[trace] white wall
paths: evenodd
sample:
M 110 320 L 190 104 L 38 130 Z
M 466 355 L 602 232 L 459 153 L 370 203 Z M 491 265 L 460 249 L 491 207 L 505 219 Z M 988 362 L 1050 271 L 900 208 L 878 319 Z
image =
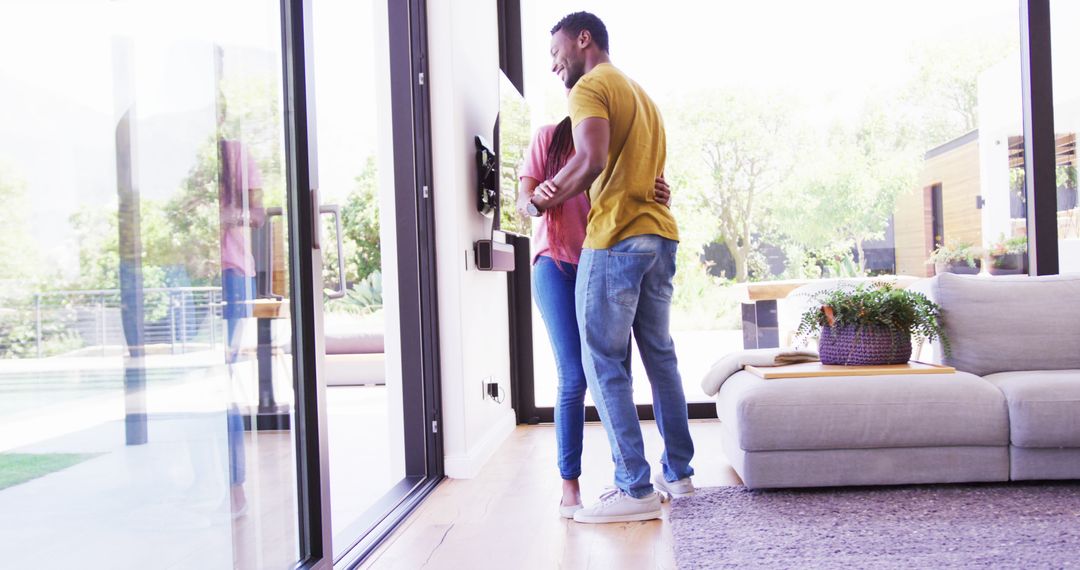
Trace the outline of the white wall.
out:
M 510 372 L 506 273 L 476 271 L 472 251 L 472 242 L 489 236 L 491 221 L 475 210 L 474 136 L 481 135 L 490 141 L 499 106 L 499 75 L 497 10 L 495 0 L 456 0 L 452 2 L 430 2 L 427 7 L 433 162 L 433 196 L 436 212 L 436 234 L 442 394 L 442 419 L 446 475 L 456 478 L 472 478 L 513 429 L 515 421 L 508 397 Z M 482 384 L 487 377 L 499 382 L 507 397 L 499 404 L 483 396 Z
M 1000 235 L 1011 236 L 1011 228 L 1009 199 L 1010 183 L 1008 157 L 1009 136 L 1023 136 L 1023 117 L 1019 53 L 1012 55 L 982 73 L 978 82 L 979 144 L 980 192 L 985 201 L 982 211 L 982 241 L 984 246 L 997 240 Z

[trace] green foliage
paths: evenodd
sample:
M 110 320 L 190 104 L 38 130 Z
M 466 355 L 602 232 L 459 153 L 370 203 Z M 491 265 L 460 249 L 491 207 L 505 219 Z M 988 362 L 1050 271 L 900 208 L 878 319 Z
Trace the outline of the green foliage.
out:
M 846 278 L 861 277 L 864 273 L 849 254 L 848 256 L 836 257 L 825 261 L 826 276 L 830 278 Z
M 969 36 L 956 36 L 924 44 L 910 56 L 919 71 L 903 92 L 905 106 L 896 110 L 910 116 L 909 124 L 917 126 L 920 139 L 928 149 L 953 139 L 978 128 L 978 77 L 984 71 L 1018 50 L 1017 36 L 1013 34 L 974 40 Z
M 505 231 L 526 235 L 531 234 L 531 221 L 517 214 L 516 207 L 519 188 L 519 173 L 524 160 L 524 155 L 531 140 L 529 108 L 517 93 L 516 89 L 504 81 L 501 86 L 499 129 L 500 195 L 500 228 Z
M 700 254 L 700 250 L 679 247 L 680 268 L 674 279 L 674 292 L 672 302 L 672 319 L 676 327 L 682 330 L 738 329 L 741 321 L 740 307 L 731 290 L 731 281 L 718 278 L 708 273 L 708 266 L 693 258 Z
M 778 192 L 791 174 L 802 142 L 799 127 L 791 116 L 791 103 L 775 95 L 741 91 L 715 91 L 698 94 L 678 104 L 679 111 L 670 125 L 668 140 L 676 146 L 677 152 L 669 153 L 675 180 L 686 181 L 687 187 L 676 186 L 673 190 L 676 203 L 684 201 L 691 207 L 706 213 L 713 241 L 724 244 L 735 259 L 736 281 L 743 282 L 750 278 L 750 259 L 759 246 L 759 237 L 776 227 L 772 205 L 777 203 Z
M 959 243 L 947 244 L 938 247 L 930 254 L 929 261 L 932 263 L 952 264 L 965 263 L 971 267 L 975 267 L 977 259 L 981 258 L 981 251 L 970 243 L 960 242 Z
M 1077 188 L 1077 166 L 1070 164 L 1070 165 L 1056 166 L 1056 185 L 1060 188 Z
M 280 138 L 283 126 L 279 102 L 279 91 L 274 75 L 259 74 L 223 79 L 221 89 L 226 102 L 225 120 L 199 149 L 188 175 L 182 182 L 178 194 L 161 206 L 163 223 L 157 223 L 167 237 L 159 236 L 146 222 L 155 216 L 155 205 L 144 201 L 142 210 L 144 241 L 148 264 L 165 266 L 182 264 L 193 285 L 211 285 L 217 283 L 221 271 L 220 260 L 219 158 L 218 141 L 225 139 L 242 141 L 260 171 L 262 182 L 262 206 L 282 206 L 285 193 L 285 185 Z
M 34 301 L 31 297 L 20 296 L 0 299 L 0 359 L 9 359 L 31 358 L 37 356 L 37 321 Z M 75 314 L 63 300 L 58 308 L 54 303 L 48 307 L 48 312 L 42 320 L 41 332 L 42 356 L 49 356 L 82 347 L 82 341 L 73 330 L 76 320 Z
M 345 240 L 346 273 L 347 283 L 362 281 L 381 271 L 381 247 L 377 167 L 374 156 L 369 156 L 361 174 L 356 177 L 356 185 L 347 197 L 342 212 L 342 230 Z M 324 271 L 336 271 L 336 260 L 331 258 L 330 267 L 324 267 Z M 336 256 L 335 250 L 330 257 Z
M 990 256 L 998 256 L 1014 254 L 1026 254 L 1028 249 L 1026 236 L 1021 235 L 1006 238 L 1003 233 L 999 235 L 998 240 L 990 246 L 989 250 Z
M 678 269 L 674 278 L 674 293 L 672 301 L 672 327 L 681 330 L 700 330 L 739 329 L 741 321 L 741 308 L 731 289 L 732 280 L 717 277 L 709 273 L 709 267 L 700 259 L 705 245 L 712 241 L 714 230 L 709 219 L 709 214 L 694 207 L 691 202 L 681 198 L 691 189 L 685 178 L 676 176 L 668 179 L 676 196 L 672 203 L 674 214 L 679 222 L 680 240 L 676 262 Z
M 880 283 L 862 284 L 855 287 L 840 287 L 820 293 L 812 297 L 816 306 L 803 314 L 796 332 L 797 338 L 804 339 L 827 326 L 832 327 L 855 326 L 859 331 L 866 327 L 882 327 L 896 332 L 909 333 L 914 337 L 928 341 L 940 340 L 946 355 L 952 351 L 942 325 L 940 307 L 920 293 L 903 289 L 898 289 L 887 283 Z
M 0 257 L 0 279 L 27 279 L 32 277 L 37 265 L 38 248 L 31 246 L 31 239 L 28 226 L 29 210 L 25 183 L 14 174 L 14 169 L 0 163 L 0 202 L 3 206 L 0 210 L 0 249 L 3 253 Z
M 259 168 L 263 183 L 263 206 L 281 205 L 284 193 L 280 138 L 282 123 L 278 102 L 279 91 L 272 75 L 252 75 L 222 81 L 222 90 L 228 107 L 223 124 L 203 142 L 193 160 L 191 169 L 173 197 L 165 201 L 143 200 L 140 205 L 140 238 L 143 250 L 144 287 L 165 285 L 165 267 L 182 267 L 191 286 L 210 286 L 219 283 L 220 267 L 219 154 L 218 141 L 224 138 L 242 141 Z M 118 287 L 119 255 L 116 202 L 98 207 L 85 207 L 72 216 L 70 222 L 79 239 L 80 276 L 74 281 L 63 286 L 74 289 L 114 289 Z M 152 318 L 163 309 L 148 309 L 148 318 Z
M 84 207 L 72 215 L 69 222 L 77 237 L 79 251 L 80 273 L 78 278 L 67 286 L 74 289 L 114 289 L 119 287 L 119 265 L 118 222 L 117 205 L 114 203 L 103 207 Z
M 194 164 L 181 185 L 180 193 L 163 205 L 164 218 L 171 240 L 159 242 L 161 256 L 168 258 L 167 264 L 182 264 L 193 284 L 208 285 L 214 282 L 220 274 L 220 217 L 218 179 L 219 173 L 219 158 L 217 141 L 215 137 L 205 142 L 200 148 Z M 184 244 L 182 248 L 175 247 L 176 242 Z M 158 252 L 152 252 L 152 258 L 156 258 Z
M 866 274 L 866 260 L 863 249 L 865 242 L 883 238 L 899 197 L 915 185 L 920 166 L 920 149 L 910 144 L 905 125 L 884 111 L 892 105 L 887 100 L 871 99 L 853 126 L 837 125 L 824 144 L 809 155 L 792 182 L 786 186 L 783 197 L 776 202 L 775 213 L 782 236 L 793 240 L 815 256 L 833 259 L 842 254 L 841 264 L 852 258 L 852 251 L 858 252 L 858 261 L 853 271 L 832 271 L 832 275 L 861 276 Z
M 327 304 L 327 310 L 331 312 L 361 315 L 367 315 L 383 309 L 382 282 L 382 276 L 380 271 L 375 271 L 349 288 L 346 292 L 346 296 L 340 299 L 331 300 Z

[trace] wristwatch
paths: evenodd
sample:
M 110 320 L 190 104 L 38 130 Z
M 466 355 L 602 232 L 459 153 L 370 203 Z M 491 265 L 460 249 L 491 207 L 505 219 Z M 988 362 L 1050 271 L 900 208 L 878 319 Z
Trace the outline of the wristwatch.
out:
M 525 209 L 528 214 L 533 217 L 539 217 L 542 213 L 540 209 L 530 200 L 527 205 Z

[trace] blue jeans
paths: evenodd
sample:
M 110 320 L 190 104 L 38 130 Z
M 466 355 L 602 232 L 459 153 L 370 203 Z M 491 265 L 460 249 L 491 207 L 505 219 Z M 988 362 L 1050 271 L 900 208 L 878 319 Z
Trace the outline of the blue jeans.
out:
M 676 260 L 677 242 L 653 234 L 629 237 L 606 250 L 585 249 L 581 257 L 576 285 L 576 307 L 582 346 L 582 359 L 588 385 L 608 436 L 615 465 L 615 486 L 632 497 L 641 498 L 653 492 L 648 461 L 645 457 L 642 435 L 634 401 L 627 356 L 631 330 L 635 338 L 651 385 L 656 422 L 665 445 L 661 460 L 665 480 L 673 481 L 694 475 L 689 463 L 693 455 L 693 443 L 689 432 L 687 407 L 669 324 Z
M 242 272 L 234 269 L 225 269 L 222 273 L 222 284 L 224 305 L 222 311 L 227 324 L 226 347 L 226 363 L 231 368 L 236 361 L 239 350 L 240 332 L 243 319 L 251 317 L 252 309 L 249 302 L 255 298 L 255 278 L 247 276 Z M 230 483 L 234 485 L 242 484 L 246 478 L 243 418 L 238 407 L 234 402 L 230 402 L 227 411 L 228 444 L 230 472 Z
M 552 258 L 540 255 L 533 267 L 533 294 L 547 329 L 556 361 L 558 377 L 558 395 L 554 413 L 555 419 L 559 473 L 563 479 L 576 479 L 580 476 L 585 412 L 586 377 L 582 367 L 581 348 L 575 304 L 575 287 L 577 266 L 569 263 L 557 264 Z
M 225 269 L 222 273 L 222 290 L 224 304 L 222 310 L 223 319 L 227 322 L 227 357 L 229 363 L 235 362 L 239 348 L 238 343 L 240 339 L 239 333 L 244 319 L 252 316 L 252 307 L 250 303 L 255 297 L 255 277 L 246 275 L 241 271 L 234 269 Z

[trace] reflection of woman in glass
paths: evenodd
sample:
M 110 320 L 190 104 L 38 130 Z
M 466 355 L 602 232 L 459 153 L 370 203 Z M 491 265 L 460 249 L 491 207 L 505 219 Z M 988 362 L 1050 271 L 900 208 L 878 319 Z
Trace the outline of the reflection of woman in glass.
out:
M 257 165 L 241 142 L 236 140 L 220 140 L 219 147 L 221 171 L 219 188 L 222 283 L 225 306 L 223 314 L 228 326 L 228 362 L 234 362 L 238 351 L 242 320 L 252 315 L 250 302 L 255 296 L 255 268 L 250 227 L 260 227 L 265 220 L 265 211 L 261 205 L 261 175 Z
M 221 139 L 218 144 L 220 172 L 219 187 L 220 239 L 223 301 L 223 317 L 227 324 L 226 345 L 226 360 L 229 370 L 230 394 L 235 390 L 234 365 L 238 357 L 244 321 L 253 315 L 251 302 L 255 297 L 255 266 L 252 248 L 252 233 L 250 228 L 261 226 L 265 220 L 265 212 L 261 203 L 261 174 L 254 160 L 240 141 Z M 228 423 L 231 500 L 233 514 L 243 512 L 246 502 L 243 487 L 245 479 L 245 459 L 243 437 L 243 422 L 234 398 L 230 397 L 227 419 Z
M 581 346 L 575 307 L 575 285 L 577 268 L 585 237 L 590 206 L 586 192 L 578 195 L 555 208 L 545 211 L 534 228 L 533 243 L 533 294 L 547 329 L 557 365 L 558 385 L 555 418 L 559 470 L 563 481 L 560 514 L 569 519 L 581 506 L 579 482 L 584 428 L 586 380 L 581 359 Z M 524 210 L 536 187 L 543 181 L 551 179 L 574 154 L 571 121 L 568 117 L 558 124 L 541 127 L 534 136 L 520 172 L 518 210 L 524 216 L 529 216 Z M 669 203 L 670 190 L 662 177 L 656 179 L 654 199 L 661 204 Z

